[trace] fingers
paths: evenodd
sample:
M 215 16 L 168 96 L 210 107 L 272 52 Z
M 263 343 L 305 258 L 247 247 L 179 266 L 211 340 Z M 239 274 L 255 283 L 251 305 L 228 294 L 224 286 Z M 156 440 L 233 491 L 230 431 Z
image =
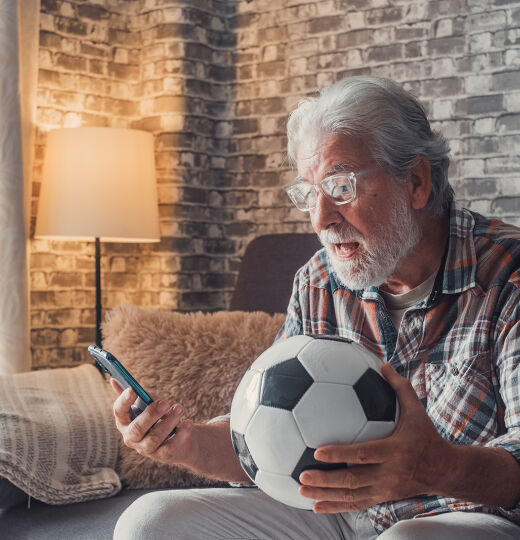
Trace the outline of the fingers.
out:
M 123 434 L 123 439 L 126 445 L 134 449 L 142 455 L 152 456 L 157 450 L 168 438 L 172 431 L 179 423 L 184 413 L 182 406 L 178 404 L 170 408 L 166 401 L 153 402 L 144 412 L 132 421 Z
M 113 407 L 113 411 L 118 429 L 122 426 L 124 426 L 128 424 L 132 421 L 132 417 L 130 411 L 131 406 L 135 401 L 137 397 L 136 393 L 130 388 L 128 388 L 124 391 L 119 390 L 119 396 L 114 402 Z M 111 378 L 111 383 L 113 388 L 115 388 L 113 383 Z
M 302 486 L 299 489 L 300 495 L 319 501 L 315 504 L 313 509 L 315 513 L 332 513 L 348 511 L 361 510 L 371 505 L 373 491 L 373 487 L 366 487 L 354 490 L 338 489 L 321 488 Z
M 314 513 L 321 514 L 328 514 L 346 512 L 359 511 L 363 510 L 377 503 L 372 497 L 364 499 L 356 499 L 349 502 L 345 501 L 332 502 L 330 501 L 318 501 L 313 508 Z
M 374 463 L 382 463 L 386 461 L 393 448 L 391 441 L 388 438 L 379 440 L 347 445 L 328 445 L 318 448 L 315 452 L 314 457 L 319 461 L 330 463 L 367 464 Z
M 178 425 L 184 413 L 183 408 L 178 404 L 173 407 L 169 408 L 166 413 L 147 429 L 149 430 L 144 431 L 148 425 L 148 422 L 144 423 L 142 428 L 137 422 L 138 418 L 134 420 L 133 424 L 135 423 L 137 427 L 130 426 L 129 435 L 125 440 L 125 444 L 129 445 L 140 453 L 149 456 L 155 453 L 160 446 L 164 443 L 171 433 L 174 428 Z
M 123 388 L 120 386 L 116 379 L 112 378 L 110 378 L 110 383 L 113 390 L 119 395 L 123 392 Z
M 182 458 L 189 454 L 186 450 L 189 446 L 189 442 L 193 429 L 193 424 L 191 420 L 185 420 L 176 426 L 177 429 L 175 434 L 172 438 L 168 438 L 169 434 L 168 432 L 166 440 L 153 452 L 147 456 L 160 461 L 172 463 L 172 458 L 177 464 L 181 464 Z
M 313 487 L 339 488 L 356 489 L 373 485 L 379 468 L 377 465 L 367 465 L 362 467 L 361 466 L 349 467 L 344 469 L 328 470 L 329 471 L 314 469 L 305 471 L 300 475 L 299 479 L 302 485 Z

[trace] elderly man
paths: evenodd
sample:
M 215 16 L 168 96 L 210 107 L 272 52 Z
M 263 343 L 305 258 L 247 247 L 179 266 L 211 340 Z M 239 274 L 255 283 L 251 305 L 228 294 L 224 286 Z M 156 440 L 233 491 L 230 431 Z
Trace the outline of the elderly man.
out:
M 283 506 L 256 489 L 181 490 L 152 493 L 138 500 L 119 518 L 115 538 L 244 539 L 373 539 L 490 539 L 520 538 L 520 234 L 516 228 L 465 210 L 456 203 L 448 179 L 448 146 L 442 135 L 432 132 L 423 109 L 412 96 L 390 80 L 352 76 L 322 91 L 319 97 L 302 100 L 288 122 L 289 156 L 297 166 L 298 178 L 286 189 L 295 206 L 308 214 L 324 246 L 297 274 L 287 316 L 278 338 L 301 334 L 337 334 L 358 342 L 384 361 L 383 373 L 397 393 L 402 413 L 396 431 L 386 439 L 365 443 L 320 447 L 315 454 L 317 460 L 353 464 L 347 469 L 328 471 L 309 470 L 300 475 L 301 495 L 318 500 L 312 513 Z M 157 401 L 132 422 L 127 412 L 136 395 L 126 391 L 114 402 L 115 419 L 127 445 L 154 459 L 191 468 L 198 473 L 229 482 L 247 483 L 233 450 L 225 417 L 200 426 L 182 419 L 183 406 Z M 166 440 L 174 425 L 178 434 Z

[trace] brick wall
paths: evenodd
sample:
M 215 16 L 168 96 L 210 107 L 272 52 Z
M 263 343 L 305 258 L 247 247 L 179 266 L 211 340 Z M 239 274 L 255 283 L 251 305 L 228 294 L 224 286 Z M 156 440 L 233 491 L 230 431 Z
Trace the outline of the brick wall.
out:
M 443 0 L 435 1 L 373 0 L 271 1 L 263 0 L 180 0 L 76 1 L 42 0 L 37 147 L 32 217 L 36 213 L 40 170 L 48 129 L 61 126 L 102 125 L 140 128 L 155 133 L 162 241 L 158 245 L 103 244 L 103 306 L 108 309 L 122 302 L 179 310 L 226 308 L 244 246 L 258 234 L 311 230 L 305 216 L 289 205 L 281 188 L 292 176 L 284 155 L 286 117 L 299 98 L 347 75 L 364 73 L 392 77 L 414 92 L 425 104 L 437 129 L 441 129 L 451 140 L 453 163 L 449 172 L 458 195 L 471 209 L 501 217 L 520 225 L 520 194 L 518 149 L 520 137 L 520 2 L 501 0 Z M 86 243 L 33 241 L 31 270 L 33 366 L 69 365 L 86 360 L 84 347 L 94 339 L 94 247 Z

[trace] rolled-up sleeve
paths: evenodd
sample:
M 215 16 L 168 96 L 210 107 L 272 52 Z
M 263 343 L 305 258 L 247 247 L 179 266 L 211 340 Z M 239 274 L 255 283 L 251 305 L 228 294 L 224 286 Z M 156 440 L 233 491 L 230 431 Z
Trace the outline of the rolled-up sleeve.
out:
M 503 412 L 503 423 L 506 432 L 487 442 L 485 446 L 502 448 L 510 453 L 517 461 L 520 467 L 520 296 L 517 291 L 509 298 L 508 307 L 497 322 L 494 357 L 495 372 L 499 386 L 500 406 Z M 500 513 L 513 522 L 520 524 L 520 499 L 513 508 L 499 508 Z

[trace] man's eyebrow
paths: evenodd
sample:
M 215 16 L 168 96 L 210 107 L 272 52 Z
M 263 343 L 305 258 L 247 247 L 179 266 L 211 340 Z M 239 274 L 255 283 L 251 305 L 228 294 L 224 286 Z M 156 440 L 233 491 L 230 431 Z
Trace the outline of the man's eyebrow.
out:
M 336 165 L 335 166 L 325 172 L 326 176 L 335 174 L 339 172 L 353 172 L 357 169 L 354 166 L 348 163 L 344 163 Z

